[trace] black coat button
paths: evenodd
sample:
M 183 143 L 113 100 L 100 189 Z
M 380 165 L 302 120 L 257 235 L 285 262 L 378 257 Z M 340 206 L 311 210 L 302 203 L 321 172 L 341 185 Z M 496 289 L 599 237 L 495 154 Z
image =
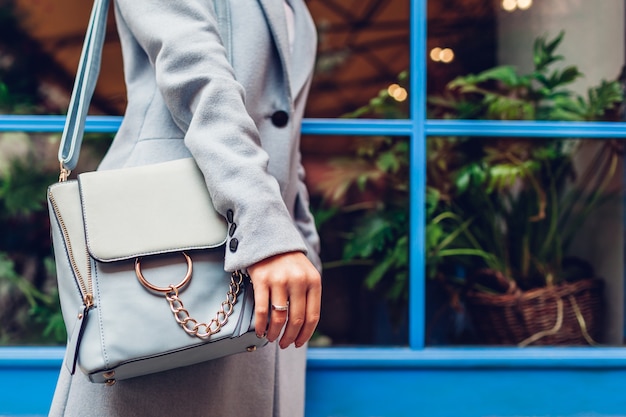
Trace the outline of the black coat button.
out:
M 234 219 L 234 214 L 232 210 L 228 210 L 227 213 L 227 218 L 228 222 L 232 223 Z
M 289 116 L 287 112 L 282 110 L 281 110 L 274 112 L 271 117 L 272 123 L 277 127 L 285 127 L 287 124 L 289 120 Z
M 236 238 L 232 238 L 234 239 L 231 239 L 229 244 L 229 248 L 231 252 L 236 252 L 236 251 L 238 247 L 238 241 Z
M 229 229 L 229 236 L 231 237 L 233 236 L 235 232 L 237 227 L 236 223 L 232 223 Z

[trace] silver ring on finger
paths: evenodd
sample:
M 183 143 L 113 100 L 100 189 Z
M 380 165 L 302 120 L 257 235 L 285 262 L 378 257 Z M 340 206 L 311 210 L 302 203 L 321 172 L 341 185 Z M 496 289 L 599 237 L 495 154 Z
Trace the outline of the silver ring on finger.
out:
M 288 311 L 289 307 L 289 303 L 288 301 L 286 305 L 280 305 L 272 304 L 271 306 L 274 311 L 282 311 L 280 312 Z

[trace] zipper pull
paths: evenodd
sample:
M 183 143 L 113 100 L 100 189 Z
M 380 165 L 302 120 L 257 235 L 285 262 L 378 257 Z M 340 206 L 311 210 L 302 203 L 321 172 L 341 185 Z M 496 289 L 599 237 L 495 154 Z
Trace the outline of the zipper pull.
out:
M 78 357 L 78 351 L 87 320 L 88 311 L 93 307 L 93 296 L 89 293 L 84 300 L 84 304 L 78 312 L 76 321 L 71 335 L 68 341 L 65 362 L 68 369 L 71 375 L 74 375 L 76 368 Z

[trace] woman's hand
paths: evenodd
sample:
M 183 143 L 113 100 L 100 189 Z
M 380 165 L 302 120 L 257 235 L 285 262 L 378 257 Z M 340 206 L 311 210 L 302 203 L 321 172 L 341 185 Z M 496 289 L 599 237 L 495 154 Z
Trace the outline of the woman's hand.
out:
M 278 345 L 284 349 L 294 342 L 296 347 L 301 347 L 310 339 L 319 321 L 321 302 L 321 277 L 318 271 L 302 252 L 290 252 L 265 259 L 248 268 L 249 273 L 253 284 L 255 297 L 255 309 L 256 333 L 260 336 L 266 333 L 268 341 L 273 342 L 278 338 L 284 326 L 285 330 Z M 275 309 L 276 306 L 288 306 L 287 310 Z

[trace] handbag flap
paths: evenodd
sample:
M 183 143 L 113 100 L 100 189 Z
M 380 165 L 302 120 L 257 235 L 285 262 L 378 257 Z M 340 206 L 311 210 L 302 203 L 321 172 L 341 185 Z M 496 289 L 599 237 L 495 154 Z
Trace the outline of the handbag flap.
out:
M 94 258 L 103 262 L 110 262 L 154 254 L 218 247 L 226 242 L 227 228 L 225 220 L 214 208 L 202 174 L 193 159 L 187 158 L 168 162 L 137 167 L 83 173 L 78 176 L 83 210 L 88 251 Z

